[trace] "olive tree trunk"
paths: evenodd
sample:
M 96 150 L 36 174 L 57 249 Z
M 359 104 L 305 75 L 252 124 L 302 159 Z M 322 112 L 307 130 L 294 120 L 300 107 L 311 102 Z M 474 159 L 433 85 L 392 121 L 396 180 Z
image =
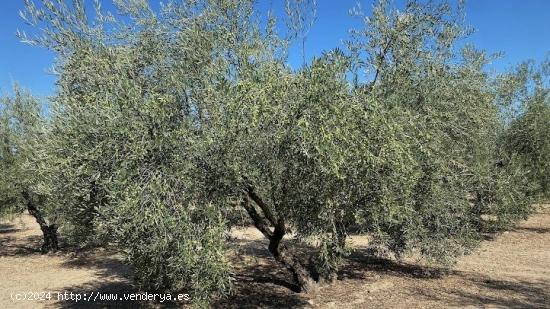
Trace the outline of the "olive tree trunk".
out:
M 255 226 L 269 241 L 268 249 L 276 261 L 290 271 L 297 287 L 297 292 L 308 292 L 314 289 L 316 285 L 314 278 L 310 272 L 306 268 L 292 249 L 289 248 L 281 242 L 286 233 L 285 224 L 283 218 L 276 218 L 268 207 L 254 191 L 250 186 L 245 192 L 242 204 L 252 220 Z M 260 208 L 261 212 L 258 212 L 257 208 L 249 203 L 251 199 Z
M 25 200 L 27 208 L 29 214 L 33 216 L 40 227 L 43 234 L 43 242 L 41 250 L 44 253 L 57 251 L 59 249 L 57 233 L 57 228 L 54 224 L 48 225 L 43 215 L 37 207 L 31 198 L 28 192 L 24 191 L 22 194 Z

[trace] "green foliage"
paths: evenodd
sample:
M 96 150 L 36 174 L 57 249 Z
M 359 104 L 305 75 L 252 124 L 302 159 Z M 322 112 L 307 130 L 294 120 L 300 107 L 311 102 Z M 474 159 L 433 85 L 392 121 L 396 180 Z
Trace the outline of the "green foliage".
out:
M 56 69 L 60 72 L 57 93 L 52 102 L 52 125 L 46 148 L 47 163 L 42 168 L 50 180 L 52 211 L 68 241 L 81 246 L 108 243 L 118 246 L 126 255 L 135 272 L 137 282 L 145 289 L 182 290 L 190 293 L 193 300 L 200 303 L 216 293 L 228 293 L 230 286 L 223 233 L 226 226 L 224 215 L 227 211 L 205 200 L 196 200 L 197 191 L 204 195 L 203 189 L 195 185 L 191 172 L 200 142 L 208 104 L 217 98 L 210 88 L 227 78 L 232 78 L 232 64 L 225 53 L 232 53 L 231 46 L 241 39 L 243 49 L 254 49 L 234 28 L 246 26 L 239 16 L 231 17 L 236 12 L 248 18 L 251 7 L 249 1 L 207 1 L 183 7 L 173 3 L 168 4 L 158 16 L 153 15 L 142 2 L 130 1 L 119 3 L 121 11 L 130 17 L 129 22 L 137 28 L 131 29 L 121 22 L 103 18 L 98 10 L 98 25 L 109 22 L 110 32 L 90 28 L 86 15 L 78 14 L 78 10 L 64 5 L 49 7 L 46 3 L 40 8 L 30 5 L 28 11 L 37 23 L 43 22 L 47 31 L 35 41 L 58 52 L 60 56 Z
M 126 199 L 117 207 L 112 225 L 119 224 L 115 230 L 115 237 L 127 255 L 130 264 L 134 266 L 137 283 L 143 288 L 150 290 L 179 291 L 193 291 L 193 301 L 197 302 L 207 299 L 213 291 L 229 291 L 230 285 L 229 270 L 225 255 L 224 233 L 225 229 L 225 222 L 218 212 L 209 205 L 189 205 L 165 202 L 169 200 L 177 201 L 180 194 L 169 189 L 173 184 L 164 172 L 152 176 L 147 184 L 139 184 L 125 190 Z
M 507 137 L 508 147 L 511 147 L 513 152 L 518 152 L 525 167 L 529 172 L 528 178 L 533 181 L 536 188 L 533 190 L 545 198 L 550 198 L 550 101 L 547 94 L 546 99 L 535 102 L 529 103 L 526 110 L 518 119 L 514 120 L 511 126 L 509 135 Z
M 473 210 L 476 215 L 474 218 L 475 224 L 481 232 L 492 232 L 506 229 L 512 227 L 519 219 L 524 219 L 535 210 L 531 205 L 535 200 L 531 194 L 533 187 L 525 170 L 516 157 L 505 159 L 501 159 L 497 163 L 489 162 L 481 169 L 474 184 L 476 189 L 472 197 L 474 206 Z
M 2 173 L 0 180 L 0 215 L 6 215 L 19 213 L 25 210 L 25 202 L 21 193 L 26 190 L 29 194 L 38 193 L 40 189 L 39 184 L 40 178 L 35 169 L 33 163 L 38 153 L 38 146 L 42 139 L 44 132 L 44 120 L 41 114 L 39 102 L 26 91 L 15 85 L 13 97 L 7 96 L 0 99 L 0 165 Z
M 23 39 L 50 48 L 59 54 L 57 91 L 51 106 L 52 120 L 40 149 L 38 169 L 48 200 L 48 209 L 70 241 L 79 245 L 113 243 L 125 253 L 141 287 L 156 290 L 188 290 L 201 305 L 213 295 L 230 292 L 230 280 L 224 232 L 234 223 L 235 207 L 243 205 L 255 225 L 270 239 L 269 249 L 279 262 L 298 275 L 300 265 L 289 251 L 281 251 L 278 238 L 292 232 L 299 241 L 309 241 L 317 246 L 310 258 L 318 275 L 328 278 L 337 271 L 343 256 L 347 254 L 346 237 L 351 232 L 366 233 L 399 255 L 416 254 L 446 266 L 473 247 L 480 239 L 480 231 L 504 229 L 531 212 L 532 193 L 548 191 L 549 122 L 548 90 L 538 81 L 535 94 L 524 100 L 525 111 L 511 118 L 503 117 L 527 79 L 523 73 L 495 79 L 483 70 L 490 57 L 470 46 L 457 51 L 456 41 L 469 33 L 461 24 L 461 6 L 455 9 L 446 3 L 408 1 L 403 11 L 394 10 L 385 0 L 378 3 L 362 29 L 354 31 L 346 52 L 335 49 L 293 71 L 284 61 L 285 48 L 290 42 L 277 36 L 275 20 L 269 19 L 264 31 L 251 0 L 171 1 L 155 13 L 143 0 L 116 1 L 122 19 L 96 9 L 94 22 L 84 11 L 84 1 L 27 4 L 26 19 L 44 30 L 41 36 Z M 12 135 L 9 117 L 2 108 L 3 167 L 10 168 Z M 291 28 L 303 41 L 312 15 L 290 15 Z M 0 194 L 9 194 L 14 181 L 2 179 Z
M 516 72 L 507 78 L 515 82 L 509 88 L 508 100 L 514 104 L 516 113 L 512 115 L 509 125 L 503 135 L 502 144 L 508 154 L 518 154 L 518 158 L 533 186 L 532 192 L 542 198 L 550 199 L 550 89 L 548 84 L 550 75 L 550 58 L 537 67 L 533 62 L 527 62 L 519 66 Z

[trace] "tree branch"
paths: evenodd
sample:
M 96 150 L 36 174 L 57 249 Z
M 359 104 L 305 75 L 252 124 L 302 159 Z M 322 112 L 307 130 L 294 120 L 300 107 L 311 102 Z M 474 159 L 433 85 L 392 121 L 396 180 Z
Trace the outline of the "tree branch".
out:
M 257 212 L 255 207 L 252 205 L 250 205 L 249 200 L 247 195 L 245 195 L 241 203 L 241 205 L 247 212 L 251 218 L 255 226 L 266 238 L 270 239 L 273 237 L 273 233 L 270 229 L 264 218 Z
M 249 197 L 258 205 L 264 214 L 265 218 L 270 222 L 272 226 L 274 226 L 278 225 L 278 221 L 268 205 L 261 199 L 261 197 L 256 194 L 252 185 L 248 184 L 247 187 L 246 192 Z

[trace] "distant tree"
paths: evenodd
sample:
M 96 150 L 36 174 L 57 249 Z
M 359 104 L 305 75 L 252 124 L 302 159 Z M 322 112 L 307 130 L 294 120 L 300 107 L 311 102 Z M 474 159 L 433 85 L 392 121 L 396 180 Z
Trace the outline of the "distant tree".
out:
M 508 109 L 507 127 L 503 134 L 502 144 L 506 152 L 517 156 L 520 163 L 526 171 L 532 186 L 532 193 L 539 198 L 546 199 L 550 198 L 550 55 L 539 65 L 532 61 L 526 62 L 518 66 L 515 71 L 503 76 L 503 85 L 501 91 L 501 100 L 507 104 Z
M 38 173 L 36 156 L 39 156 L 39 146 L 44 140 L 47 133 L 44 118 L 41 113 L 39 102 L 28 93 L 15 85 L 13 97 L 7 96 L 0 99 L 0 164 L 2 175 L 0 182 L 0 214 L 5 215 L 16 214 L 26 210 L 35 218 L 43 233 L 43 244 L 41 250 L 45 252 L 58 250 L 57 228 L 55 224 L 48 224 L 44 212 L 47 196 L 40 184 L 42 176 Z

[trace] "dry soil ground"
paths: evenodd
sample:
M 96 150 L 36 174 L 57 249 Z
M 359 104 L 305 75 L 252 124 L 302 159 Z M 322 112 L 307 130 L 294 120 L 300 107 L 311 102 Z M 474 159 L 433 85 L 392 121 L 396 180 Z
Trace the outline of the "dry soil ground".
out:
M 233 233 L 233 248 L 242 254 L 233 258 L 236 265 L 235 276 L 235 295 L 213 305 L 220 308 L 280 307 L 339 308 L 432 308 L 466 307 L 479 308 L 550 308 L 550 208 L 546 207 L 512 231 L 497 235 L 494 239 L 485 241 L 473 254 L 462 258 L 450 274 L 437 278 L 427 276 L 427 270 L 412 263 L 399 263 L 368 258 L 364 253 L 367 240 L 356 236 L 351 239 L 357 250 L 347 261 L 335 284 L 321 287 L 307 296 L 291 292 L 288 274 L 276 267 L 265 248 L 265 242 L 254 229 L 241 229 Z M 107 251 L 97 250 L 74 254 L 61 252 L 51 255 L 42 255 L 36 250 L 40 243 L 40 232 L 30 216 L 25 215 L 13 220 L 0 223 L 0 308 L 51 308 L 166 307 L 179 307 L 180 303 L 109 302 L 59 301 L 55 299 L 48 301 L 12 301 L 15 293 L 47 291 L 83 293 L 96 292 L 116 292 L 120 294 L 137 291 L 130 281 L 131 273 L 118 256 Z

